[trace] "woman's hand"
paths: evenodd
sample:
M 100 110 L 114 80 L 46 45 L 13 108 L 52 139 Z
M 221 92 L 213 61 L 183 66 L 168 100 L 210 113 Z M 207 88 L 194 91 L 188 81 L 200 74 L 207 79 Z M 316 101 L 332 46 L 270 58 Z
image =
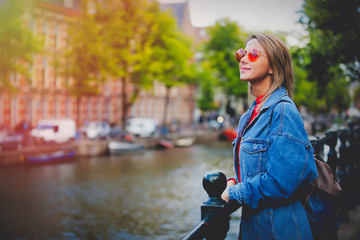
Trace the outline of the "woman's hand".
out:
M 227 183 L 227 187 L 226 188 L 222 194 L 221 197 L 224 201 L 228 202 L 230 200 L 229 197 L 228 187 L 233 186 L 235 185 L 235 181 L 231 180 L 230 179 Z

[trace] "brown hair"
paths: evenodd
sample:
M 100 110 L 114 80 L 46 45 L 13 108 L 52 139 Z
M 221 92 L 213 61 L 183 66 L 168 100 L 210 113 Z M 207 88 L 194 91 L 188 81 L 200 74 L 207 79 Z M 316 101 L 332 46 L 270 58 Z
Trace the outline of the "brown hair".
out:
M 284 86 L 288 93 L 289 97 L 293 99 L 294 93 L 294 75 L 291 58 L 290 54 L 284 42 L 279 38 L 273 35 L 259 33 L 261 34 L 254 34 L 249 37 L 246 43 L 253 39 L 257 39 L 264 49 L 268 57 L 269 64 L 273 72 L 271 76 L 271 81 L 270 86 L 262 102 L 265 103 L 266 99 L 277 89 L 282 86 Z M 248 88 L 249 97 L 254 96 L 250 82 Z

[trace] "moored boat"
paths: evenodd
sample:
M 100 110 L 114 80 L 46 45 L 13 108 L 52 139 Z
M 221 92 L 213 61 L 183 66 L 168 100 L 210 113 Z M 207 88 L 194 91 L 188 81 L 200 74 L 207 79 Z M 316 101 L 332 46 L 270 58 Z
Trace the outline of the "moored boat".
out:
M 124 141 L 110 141 L 108 144 L 108 149 L 110 153 L 117 153 L 133 151 L 137 151 L 141 150 L 145 148 L 145 146 L 141 144 Z
M 221 140 L 228 141 L 232 141 L 236 138 L 237 134 L 236 129 L 234 128 L 227 128 L 223 130 L 219 135 L 219 139 Z
M 191 146 L 194 142 L 194 138 L 190 137 L 181 137 L 175 140 L 174 141 L 175 146 L 178 147 L 186 147 Z
M 59 162 L 68 161 L 72 160 L 75 156 L 75 150 L 71 149 L 63 149 L 50 152 L 32 154 L 24 157 L 27 163 L 54 163 Z
M 174 146 L 174 144 L 170 141 L 162 139 L 162 140 L 157 141 L 156 145 L 155 146 L 156 149 L 164 149 L 173 148 Z

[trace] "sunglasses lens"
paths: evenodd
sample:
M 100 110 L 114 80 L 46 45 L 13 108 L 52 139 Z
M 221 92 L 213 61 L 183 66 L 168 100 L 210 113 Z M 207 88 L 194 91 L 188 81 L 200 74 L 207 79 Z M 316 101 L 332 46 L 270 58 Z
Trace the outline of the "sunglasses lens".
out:
M 259 55 L 258 50 L 254 48 L 249 51 L 249 53 L 247 53 L 244 49 L 240 49 L 236 52 L 235 57 L 236 60 L 239 64 L 241 60 L 246 54 L 248 57 L 249 61 L 254 62 L 256 61 Z
M 258 51 L 256 49 L 252 49 L 248 54 L 248 57 L 249 61 L 253 62 L 257 60 L 256 59 L 258 58 Z
M 236 52 L 235 57 L 236 61 L 240 63 L 241 59 L 245 56 L 245 51 L 242 49 L 240 49 Z

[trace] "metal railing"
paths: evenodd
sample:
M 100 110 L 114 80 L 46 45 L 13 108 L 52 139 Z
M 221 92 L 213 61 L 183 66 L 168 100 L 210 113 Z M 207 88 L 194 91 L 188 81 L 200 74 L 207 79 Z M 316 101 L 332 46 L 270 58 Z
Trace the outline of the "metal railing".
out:
M 217 171 L 211 171 L 206 173 L 203 179 L 203 186 L 210 197 L 202 204 L 201 209 L 201 222 L 197 225 L 182 239 L 185 240 L 208 239 L 208 240 L 215 239 L 213 240 L 225 239 L 227 235 L 229 228 L 230 214 L 237 210 L 241 205 L 236 201 L 231 201 L 227 203 L 221 199 L 221 194 L 225 189 L 227 184 L 227 180 L 225 175 L 221 172 Z

